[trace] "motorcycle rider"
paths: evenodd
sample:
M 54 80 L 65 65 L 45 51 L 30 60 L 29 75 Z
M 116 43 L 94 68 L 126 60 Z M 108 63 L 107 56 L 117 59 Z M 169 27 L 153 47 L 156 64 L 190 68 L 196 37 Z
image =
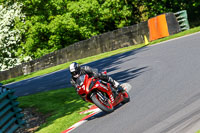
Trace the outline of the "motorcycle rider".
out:
M 102 73 L 98 73 L 98 70 L 92 69 L 91 67 L 87 66 L 80 67 L 80 65 L 78 63 L 74 62 L 70 65 L 69 69 L 72 76 L 71 81 L 70 81 L 73 86 L 76 90 L 77 92 L 78 90 L 78 85 L 76 84 L 76 80 L 79 76 L 84 74 L 88 74 L 89 77 L 92 77 L 101 79 L 102 81 L 110 83 L 115 90 L 116 94 L 118 92 L 123 92 L 124 90 L 117 81 L 113 80 L 111 77 L 106 74 Z

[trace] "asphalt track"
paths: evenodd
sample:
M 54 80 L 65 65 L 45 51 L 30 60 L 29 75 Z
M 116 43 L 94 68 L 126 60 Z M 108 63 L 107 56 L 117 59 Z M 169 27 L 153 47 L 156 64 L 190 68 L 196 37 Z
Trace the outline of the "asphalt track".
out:
M 107 70 L 109 75 L 110 75 L 115 79 L 122 82 L 128 82 L 134 87 L 130 92 L 131 101 L 128 103 L 119 107 L 112 113 L 108 114 L 102 113 L 82 125 L 71 132 L 76 133 L 89 133 L 93 132 L 98 133 L 171 133 L 191 133 L 200 129 L 199 123 L 200 119 L 200 32 L 192 35 L 169 41 L 157 45 L 144 47 L 139 49 L 124 53 L 90 63 L 87 65 L 102 70 Z M 56 89 L 68 87 L 70 86 L 69 81 L 69 74 L 68 70 L 64 70 L 42 76 L 22 81 L 7 85 L 7 86 L 16 90 L 16 95 L 21 96 L 48 90 L 49 89 Z

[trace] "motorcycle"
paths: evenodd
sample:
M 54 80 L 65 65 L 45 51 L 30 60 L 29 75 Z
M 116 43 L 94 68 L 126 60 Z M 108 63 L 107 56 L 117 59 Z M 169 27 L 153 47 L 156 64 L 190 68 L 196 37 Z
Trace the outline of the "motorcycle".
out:
M 114 111 L 114 107 L 120 103 L 124 104 L 130 101 L 130 98 L 128 93 L 127 90 L 126 92 L 127 88 L 126 84 L 121 86 L 125 89 L 124 90 L 123 92 L 117 92 L 112 87 L 110 83 L 107 83 L 99 79 L 96 79 L 92 77 L 90 78 L 86 73 L 85 75 L 81 75 L 77 80 L 78 88 L 78 93 L 85 101 L 93 103 L 99 108 L 103 111 L 110 113 Z M 108 72 L 104 72 L 105 74 Z

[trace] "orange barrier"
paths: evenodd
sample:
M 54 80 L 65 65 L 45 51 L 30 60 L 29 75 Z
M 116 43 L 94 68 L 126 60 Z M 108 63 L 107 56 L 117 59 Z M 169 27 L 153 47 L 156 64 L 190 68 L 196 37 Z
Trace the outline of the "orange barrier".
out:
M 166 19 L 166 15 L 164 14 L 162 15 L 160 15 L 156 17 L 149 19 L 148 21 L 149 33 L 150 31 L 149 35 L 150 41 L 151 41 L 161 38 L 169 36 L 168 28 Z

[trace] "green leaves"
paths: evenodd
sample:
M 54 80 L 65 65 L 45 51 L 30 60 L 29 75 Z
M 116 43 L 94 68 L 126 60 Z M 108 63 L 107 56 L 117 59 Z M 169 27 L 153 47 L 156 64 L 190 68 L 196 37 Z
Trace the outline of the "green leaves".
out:
M 133 22 L 133 20 L 129 20 L 127 19 L 132 17 L 132 9 L 133 9 L 132 5 L 127 5 L 126 1 L 114 0 L 106 0 L 101 6 L 100 11 L 101 17 L 100 19 L 105 23 L 105 27 L 108 28 L 110 29 L 108 30 L 113 30 L 119 28 L 130 25 L 131 22 Z
M 65 13 L 67 14 L 59 15 L 55 16 L 55 18 L 51 20 L 51 21 L 48 26 L 47 26 L 50 33 L 50 37 L 48 41 L 48 44 L 51 46 L 55 47 L 57 49 L 64 48 L 66 46 L 76 42 L 77 41 L 79 40 L 75 37 L 77 37 L 81 38 L 81 36 L 79 32 L 79 27 L 76 23 L 74 18 L 72 17 L 70 13 Z
M 22 16 L 18 18 L 13 19 L 12 25 L 9 26 L 13 30 L 19 31 L 13 37 L 6 36 L 12 40 L 12 37 L 18 38 L 18 43 L 14 47 L 10 47 L 8 51 L 17 51 L 11 53 L 12 58 L 16 57 L 21 59 L 21 61 L 26 61 L 28 56 L 28 59 L 35 59 L 54 51 L 65 47 L 76 42 L 87 39 L 93 36 L 120 28 L 138 23 L 147 20 L 151 17 L 164 13 L 171 12 L 176 12 L 185 9 L 188 11 L 189 20 L 192 22 L 194 21 L 199 22 L 200 20 L 199 16 L 200 12 L 200 2 L 193 0 L 189 1 L 181 0 L 114 0 L 16 0 L 24 5 L 22 7 L 22 12 L 26 15 L 25 22 L 20 19 L 24 17 Z M 0 5 L 9 6 L 17 2 L 14 0 L 0 0 Z M 7 65 L 13 64 L 11 66 L 16 63 L 7 63 Z M 2 26 L 1 21 L 0 22 L 0 26 Z M 3 56 L 7 55 L 5 52 Z M 10 2 L 6 4 L 6 2 Z M 3 57 L 1 60 L 3 61 Z
M 21 13 L 21 5 L 20 3 L 8 4 L 10 3 L 5 3 L 1 5 L 0 6 L 0 70 L 4 70 L 9 68 L 19 63 L 20 62 L 17 56 L 16 55 L 19 44 L 21 38 L 20 34 L 20 30 L 18 30 L 16 24 L 20 22 L 23 22 L 24 14 Z

